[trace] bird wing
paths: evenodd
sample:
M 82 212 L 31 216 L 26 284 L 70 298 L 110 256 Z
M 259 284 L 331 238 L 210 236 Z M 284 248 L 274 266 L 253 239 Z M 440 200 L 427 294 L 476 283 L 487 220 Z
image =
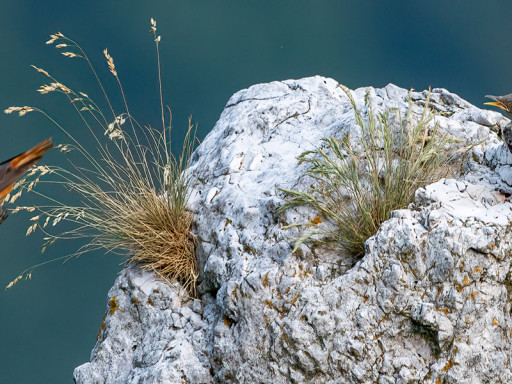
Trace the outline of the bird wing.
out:
M 53 146 L 51 139 L 50 137 L 29 150 L 0 163 L 0 202 L 4 199 L 11 190 L 15 182 L 33 165 L 42 158 L 42 155 Z

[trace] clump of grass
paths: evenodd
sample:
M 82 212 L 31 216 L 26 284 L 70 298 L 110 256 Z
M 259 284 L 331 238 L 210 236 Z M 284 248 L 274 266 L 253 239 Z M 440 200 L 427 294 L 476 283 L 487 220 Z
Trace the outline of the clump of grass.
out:
M 365 96 L 366 120 L 358 108 L 349 90 L 341 86 L 352 104 L 356 122 L 360 129 L 360 139 L 355 143 L 348 133 L 341 139 L 330 137 L 323 140 L 322 147 L 303 153 L 299 158 L 299 162 L 308 164 L 307 176 L 313 179 L 314 183 L 303 191 L 281 189 L 288 197 L 287 202 L 281 207 L 281 211 L 300 206 L 309 206 L 321 215 L 313 222 L 297 224 L 304 229 L 315 227 L 321 221 L 327 221 L 331 229 L 310 231 L 296 240 L 294 252 L 306 241 L 335 245 L 347 250 L 354 256 L 362 256 L 364 252 L 364 242 L 376 233 L 382 222 L 389 219 L 391 211 L 407 207 L 413 200 L 417 189 L 452 174 L 460 163 L 460 150 L 449 152 L 450 144 L 459 141 L 440 132 L 429 107 L 429 93 L 421 115 L 414 116 L 411 99 L 405 117 L 396 109 L 388 109 L 376 115 L 368 91 Z
M 152 18 L 150 32 L 154 37 L 158 67 L 160 104 L 158 108 L 162 123 L 161 130 L 140 125 L 131 115 L 122 85 L 113 59 L 107 50 L 103 52 L 110 72 L 116 80 L 123 103 L 123 112 L 115 111 L 108 93 L 89 58 L 79 44 L 59 32 L 51 36 L 47 44 L 55 44 L 64 56 L 85 61 L 96 80 L 107 107 L 107 112 L 103 111 L 97 102 L 85 93 L 68 87 L 46 71 L 33 67 L 50 81 L 37 89 L 41 94 L 60 93 L 67 99 L 92 137 L 95 148 L 89 148 L 44 110 L 34 107 L 11 107 L 4 112 L 24 115 L 28 112 L 40 112 L 70 138 L 70 143 L 56 146 L 69 160 L 67 167 L 53 166 L 34 167 L 18 184 L 8 201 L 13 204 L 24 191 L 31 191 L 42 197 L 48 204 L 16 207 L 12 212 L 26 211 L 35 213 L 27 232 L 27 236 L 39 228 L 45 235 L 42 251 L 58 240 L 71 239 L 84 239 L 85 243 L 74 253 L 36 265 L 22 272 L 6 288 L 11 287 L 24 277 L 30 278 L 34 269 L 49 262 L 69 259 L 97 249 L 126 255 L 128 261 L 139 263 L 144 268 L 154 271 L 166 279 L 180 281 L 193 295 L 197 276 L 197 266 L 195 256 L 196 239 L 191 231 L 192 215 L 187 209 L 187 203 L 190 179 L 186 172 L 195 143 L 195 129 L 190 120 L 180 156 L 175 156 L 171 149 L 171 113 L 167 123 L 164 107 L 160 66 L 159 44 L 162 38 L 157 35 L 156 23 Z M 62 187 L 73 194 L 75 205 L 58 199 L 58 193 L 53 193 L 55 187 Z M 54 235 L 49 228 L 62 222 L 68 224 L 63 232 Z M 52 193 L 41 191 L 45 183 L 50 185 Z

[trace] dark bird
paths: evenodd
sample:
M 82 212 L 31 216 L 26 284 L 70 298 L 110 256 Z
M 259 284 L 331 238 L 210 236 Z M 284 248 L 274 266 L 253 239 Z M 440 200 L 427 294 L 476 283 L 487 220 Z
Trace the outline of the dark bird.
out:
M 4 201 L 5 197 L 9 194 L 17 180 L 32 166 L 42 158 L 43 154 L 53 146 L 50 137 L 29 150 L 0 163 L 0 204 Z M 0 225 L 7 218 L 7 214 L 0 205 Z
M 512 93 L 502 96 L 498 96 L 486 95 L 486 97 L 495 101 L 489 102 L 483 104 L 488 105 L 495 106 L 501 109 L 506 111 L 509 116 L 512 117 Z M 507 146 L 510 152 L 512 153 L 512 120 L 504 127 L 502 131 L 502 135 L 503 139 Z

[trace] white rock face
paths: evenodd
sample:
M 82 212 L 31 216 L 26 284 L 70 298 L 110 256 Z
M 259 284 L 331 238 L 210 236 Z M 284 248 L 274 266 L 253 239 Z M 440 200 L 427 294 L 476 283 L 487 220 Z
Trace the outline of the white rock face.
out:
M 93 361 L 76 369 L 74 373 L 75 382 L 80 383 L 195 383 L 210 383 L 209 363 L 207 355 L 203 351 L 207 350 L 204 336 L 207 325 L 202 317 L 204 304 L 199 300 L 189 300 L 184 304 L 177 293 L 177 288 L 159 280 L 151 273 L 130 266 L 122 272 L 109 293 L 109 302 L 105 319 L 101 326 L 97 344 L 92 353 Z
M 284 198 L 277 188 L 302 189 L 310 181 L 303 177 L 306 168 L 297 164 L 298 155 L 319 145 L 322 138 L 351 132 L 351 138 L 359 137 L 349 100 L 333 79 L 314 77 L 300 80 L 257 85 L 236 93 L 229 101 L 216 126 L 197 150 L 190 170 L 196 179 L 190 205 L 196 216 L 196 233 L 200 240 L 198 255 L 203 274 L 200 300 L 180 299 L 174 288 L 135 267 L 124 270 L 111 290 L 104 326 L 89 362 L 75 369 L 74 378 L 78 384 L 107 383 L 319 383 L 512 383 L 512 299 L 511 244 L 512 206 L 495 189 L 512 190 L 512 156 L 491 129 L 502 127 L 509 121 L 496 112 L 481 110 L 443 89 L 434 89 L 430 106 L 444 113 L 436 118 L 443 130 L 467 143 L 478 143 L 458 180 L 442 180 L 417 191 L 415 202 L 408 209 L 398 210 L 366 244 L 366 255 L 353 266 L 342 254 L 304 247 L 292 256 L 294 231 L 280 229 L 284 223 L 305 222 L 316 214 L 305 209 L 284 214 L 276 213 Z M 381 89 L 370 89 L 376 111 L 391 107 L 405 111 L 408 92 L 391 84 Z M 419 113 L 427 92 L 411 93 Z M 352 92 L 359 107 L 364 111 L 364 88 Z

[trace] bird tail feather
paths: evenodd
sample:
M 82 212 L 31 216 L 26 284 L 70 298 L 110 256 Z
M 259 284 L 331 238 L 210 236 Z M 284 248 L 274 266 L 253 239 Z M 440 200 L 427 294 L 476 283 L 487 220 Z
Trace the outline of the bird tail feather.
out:
M 31 149 L 17 156 L 11 161 L 11 165 L 13 168 L 17 168 L 25 166 L 29 164 L 33 164 L 42 158 L 42 155 L 48 150 L 53 147 L 53 142 L 52 144 L 51 138 L 48 138 Z

